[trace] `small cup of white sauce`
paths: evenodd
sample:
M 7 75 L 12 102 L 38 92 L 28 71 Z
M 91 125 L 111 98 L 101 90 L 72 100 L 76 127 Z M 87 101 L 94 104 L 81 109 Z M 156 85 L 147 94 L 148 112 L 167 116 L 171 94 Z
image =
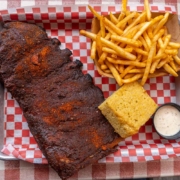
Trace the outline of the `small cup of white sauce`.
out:
M 176 139 L 180 137 L 180 106 L 174 103 L 167 103 L 163 105 L 162 105 L 159 107 L 158 108 L 154 114 L 153 119 L 153 123 L 156 130 L 158 134 L 162 137 L 166 139 Z

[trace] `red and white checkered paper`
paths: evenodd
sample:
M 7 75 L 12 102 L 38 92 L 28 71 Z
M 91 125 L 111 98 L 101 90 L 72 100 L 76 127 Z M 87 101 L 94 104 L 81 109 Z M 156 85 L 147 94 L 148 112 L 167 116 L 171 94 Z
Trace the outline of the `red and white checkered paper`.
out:
M 83 63 L 83 69 L 84 73 L 89 73 L 94 79 L 95 84 L 101 88 L 104 93 L 104 96 L 107 97 L 113 93 L 118 87 L 114 79 L 103 77 L 100 76 L 96 70 L 93 62 L 90 58 L 90 40 L 83 36 L 79 35 L 79 30 L 81 29 L 90 30 L 91 25 L 92 15 L 86 6 L 82 5 L 80 6 L 34 7 L 30 7 L 0 11 L 0 20 L 7 21 L 17 20 L 35 23 L 45 28 L 50 37 L 57 37 L 62 42 L 61 49 L 66 47 L 72 50 L 73 54 L 73 59 L 80 59 Z M 128 138 L 124 141 L 119 143 L 118 151 L 100 160 L 99 163 L 118 162 L 133 162 L 154 160 L 161 159 L 166 159 L 170 157 L 180 156 L 180 140 L 170 140 L 170 141 L 160 138 L 152 126 L 152 120 L 149 120 L 146 125 L 141 128 L 138 134 Z M 27 123 L 17 102 L 12 98 L 10 93 L 5 90 L 4 98 L 5 96 L 4 109 L 5 113 L 4 120 L 5 127 L 4 132 L 5 136 L 4 141 L 4 147 L 1 151 L 8 155 L 12 155 L 17 158 L 34 163 L 47 163 L 47 161 L 42 154 L 29 130 Z M 165 102 L 176 102 L 175 85 L 174 83 L 175 79 L 171 76 L 165 76 L 148 80 L 145 86 L 145 88 L 149 94 L 158 104 L 162 104 Z M 109 12 L 120 12 L 120 6 L 111 5 L 95 5 L 94 8 L 100 13 L 106 14 Z M 175 7 L 169 6 L 158 6 L 152 5 L 150 9 L 154 12 L 163 12 L 168 11 L 172 13 L 176 13 Z M 128 7 L 132 11 L 137 10 L 142 11 L 144 6 L 136 4 Z

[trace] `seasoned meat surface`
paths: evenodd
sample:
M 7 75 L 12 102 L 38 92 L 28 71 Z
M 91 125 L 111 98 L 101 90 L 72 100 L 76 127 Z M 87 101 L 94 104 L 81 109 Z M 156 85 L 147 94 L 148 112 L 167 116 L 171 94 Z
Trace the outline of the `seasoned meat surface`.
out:
M 30 130 L 51 167 L 54 168 L 62 179 L 66 179 L 82 168 L 97 161 L 98 160 L 115 151 L 115 146 L 119 137 L 111 126 L 98 109 L 98 105 L 104 101 L 103 93 L 98 87 L 94 85 L 92 77 L 88 74 L 83 74 L 81 69 L 82 63 L 78 60 L 72 61 L 70 58 L 72 52 L 68 49 L 61 50 L 59 47 L 60 43 L 58 39 L 53 39 L 49 38 L 43 29 L 33 24 L 18 22 L 10 22 L 5 24 L 3 29 L 0 33 L 0 78 L 4 85 L 7 89 L 17 101 L 22 109 L 29 126 Z

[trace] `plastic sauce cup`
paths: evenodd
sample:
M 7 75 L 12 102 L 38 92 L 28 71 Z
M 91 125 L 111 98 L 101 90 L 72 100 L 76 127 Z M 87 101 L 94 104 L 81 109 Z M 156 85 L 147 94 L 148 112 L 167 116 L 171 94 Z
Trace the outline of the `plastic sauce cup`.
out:
M 180 137 L 180 107 L 178 104 L 172 103 L 167 103 L 158 107 L 155 113 L 154 112 L 153 120 L 153 124 L 155 129 L 160 136 L 166 139 L 176 139 Z

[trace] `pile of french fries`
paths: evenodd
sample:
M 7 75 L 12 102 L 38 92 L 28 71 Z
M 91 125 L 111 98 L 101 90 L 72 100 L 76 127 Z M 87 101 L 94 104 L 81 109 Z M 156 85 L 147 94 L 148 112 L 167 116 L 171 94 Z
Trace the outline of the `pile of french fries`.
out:
M 176 77 L 180 66 L 180 59 L 178 56 L 178 50 L 180 47 L 180 43 L 171 42 L 171 34 L 169 34 L 165 25 L 169 17 L 169 13 L 167 12 L 162 15 L 159 15 L 153 18 L 151 13 L 149 4 L 148 0 L 144 0 L 144 11 L 140 13 L 138 12 L 131 12 L 127 10 L 127 0 L 122 0 L 122 6 L 121 13 L 117 15 L 110 12 L 109 16 L 104 16 L 99 14 L 90 6 L 88 6 L 90 10 L 95 16 L 99 23 L 99 29 L 97 33 L 90 32 L 83 30 L 80 31 L 80 34 L 92 39 L 91 49 L 91 58 L 93 59 L 99 73 L 104 76 L 109 77 L 115 78 L 118 84 L 121 86 L 125 83 L 129 83 L 135 81 L 140 80 L 141 85 L 143 86 L 148 78 L 166 75 L 166 74 L 170 74 Z

